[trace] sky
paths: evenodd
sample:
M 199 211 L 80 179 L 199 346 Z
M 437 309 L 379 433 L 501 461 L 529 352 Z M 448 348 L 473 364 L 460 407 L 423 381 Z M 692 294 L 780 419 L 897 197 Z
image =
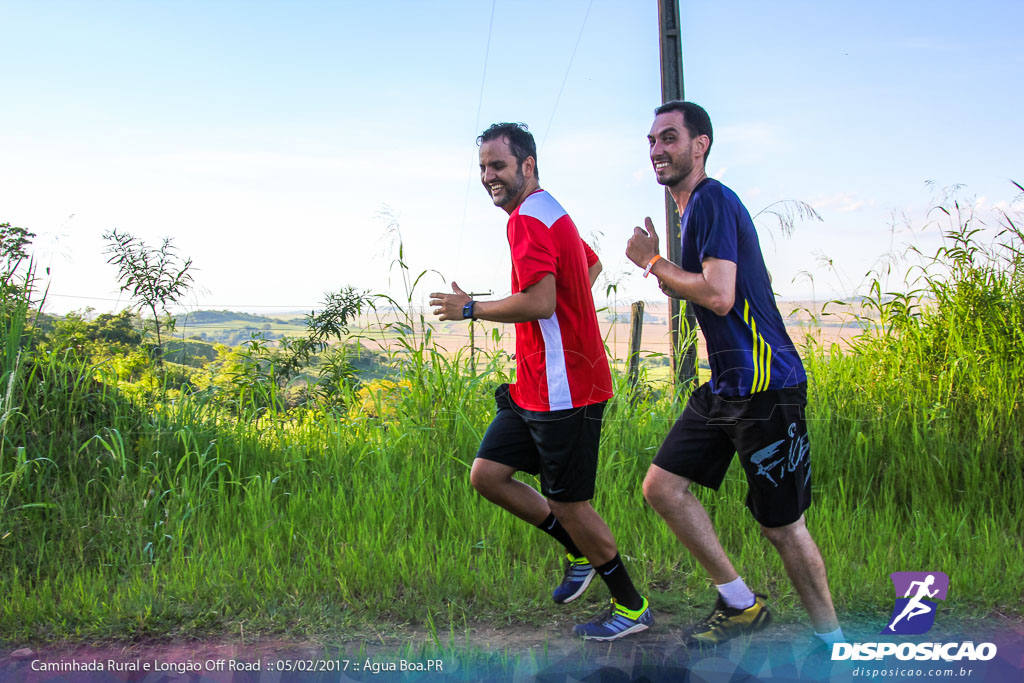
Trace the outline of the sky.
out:
M 644 280 L 622 253 L 633 228 L 649 215 L 664 230 L 664 191 L 655 183 L 645 141 L 660 95 L 657 0 L 282 2 L 152 2 L 0 0 L 0 220 L 35 231 L 34 259 L 49 290 L 46 311 L 119 310 L 129 304 L 105 255 L 104 233 L 117 228 L 157 246 L 165 236 L 194 263 L 195 286 L 184 307 L 259 311 L 308 310 L 345 285 L 404 298 L 398 248 L 413 277 L 424 271 L 413 303 L 455 280 L 467 291 L 508 294 L 510 267 L 503 211 L 493 206 L 479 181 L 475 137 L 495 121 L 525 121 L 537 138 L 540 182 L 566 209 L 605 263 L 599 302 L 613 283 L 616 302 L 663 300 L 653 279 Z M 1000 212 L 1024 209 L 1013 180 L 1024 182 L 1022 3 L 874 2 L 680 2 L 685 96 L 708 109 L 716 133 L 706 171 L 736 191 L 753 215 L 786 199 L 810 203 L 823 220 L 799 222 L 787 238 L 769 213 L 755 218 L 775 290 L 784 300 L 863 295 L 869 274 L 911 244 L 928 252 L 940 244 L 932 205 L 957 184 L 961 201 L 992 226 Z

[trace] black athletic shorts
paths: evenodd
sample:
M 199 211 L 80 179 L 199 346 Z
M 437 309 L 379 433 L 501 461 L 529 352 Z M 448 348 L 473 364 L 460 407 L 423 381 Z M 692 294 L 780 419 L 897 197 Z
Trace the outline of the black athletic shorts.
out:
M 721 397 L 713 394 L 709 382 L 696 390 L 662 444 L 653 462 L 658 467 L 717 491 L 723 480 L 734 453 L 738 453 L 748 482 L 747 506 L 756 520 L 765 527 L 780 527 L 797 521 L 811 503 L 811 485 L 810 448 L 804 415 L 806 403 L 806 382 L 792 388 L 759 392 L 747 397 Z
M 561 502 L 578 502 L 593 499 L 597 466 L 600 431 L 606 401 L 581 407 L 547 412 L 526 410 L 517 405 L 511 398 L 508 384 L 502 384 L 495 390 L 496 414 L 483 439 L 476 457 L 500 463 L 534 475 L 539 475 L 542 494 L 549 499 Z

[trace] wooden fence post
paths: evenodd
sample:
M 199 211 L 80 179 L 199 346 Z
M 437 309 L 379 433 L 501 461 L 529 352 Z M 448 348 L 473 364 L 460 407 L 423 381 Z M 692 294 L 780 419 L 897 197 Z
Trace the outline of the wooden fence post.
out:
M 471 373 L 474 377 L 476 375 L 475 350 L 474 321 L 470 319 L 469 324 L 470 363 Z M 490 296 L 494 293 L 491 289 L 486 292 L 470 292 L 468 293 L 471 298 L 474 298 L 478 296 Z
M 631 309 L 631 326 L 627 376 L 627 382 L 630 393 L 635 400 L 638 380 L 640 344 L 641 345 L 644 304 L 641 300 L 632 304 Z

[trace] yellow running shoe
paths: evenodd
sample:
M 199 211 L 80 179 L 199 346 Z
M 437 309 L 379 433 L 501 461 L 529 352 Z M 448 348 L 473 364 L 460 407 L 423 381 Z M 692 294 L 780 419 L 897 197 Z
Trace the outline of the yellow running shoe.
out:
M 697 645 L 714 646 L 740 635 L 760 631 L 770 623 L 771 615 L 765 604 L 766 596 L 761 594 L 755 594 L 755 604 L 746 609 L 730 608 L 719 595 L 713 611 L 705 618 L 687 630 L 685 634 L 685 644 L 689 646 Z

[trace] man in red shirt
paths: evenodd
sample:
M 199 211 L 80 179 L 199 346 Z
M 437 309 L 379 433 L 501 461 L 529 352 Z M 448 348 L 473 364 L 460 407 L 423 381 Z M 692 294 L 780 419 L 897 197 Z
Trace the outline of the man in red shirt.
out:
M 552 592 L 555 603 L 568 603 L 581 595 L 599 572 L 613 595 L 611 608 L 593 621 L 573 627 L 576 634 L 588 639 L 611 640 L 646 629 L 654 622 L 647 601 L 633 587 L 608 526 L 590 504 L 594 492 L 601 421 L 607 400 L 612 396 L 611 378 L 590 289 L 602 269 L 597 256 L 581 238 L 566 211 L 538 183 L 535 139 L 522 124 L 502 123 L 491 126 L 479 137 L 481 181 L 495 205 L 509 213 L 507 232 L 512 258 L 512 295 L 496 301 L 474 301 L 453 281 L 453 293 L 432 293 L 430 303 L 440 320 L 478 319 L 516 324 L 516 383 L 499 387 L 496 392 L 497 412 L 479 448 L 470 476 L 472 486 L 487 499 L 548 533 L 566 547 L 567 563 L 563 582 Z M 519 469 L 540 476 L 541 492 L 511 476 Z

